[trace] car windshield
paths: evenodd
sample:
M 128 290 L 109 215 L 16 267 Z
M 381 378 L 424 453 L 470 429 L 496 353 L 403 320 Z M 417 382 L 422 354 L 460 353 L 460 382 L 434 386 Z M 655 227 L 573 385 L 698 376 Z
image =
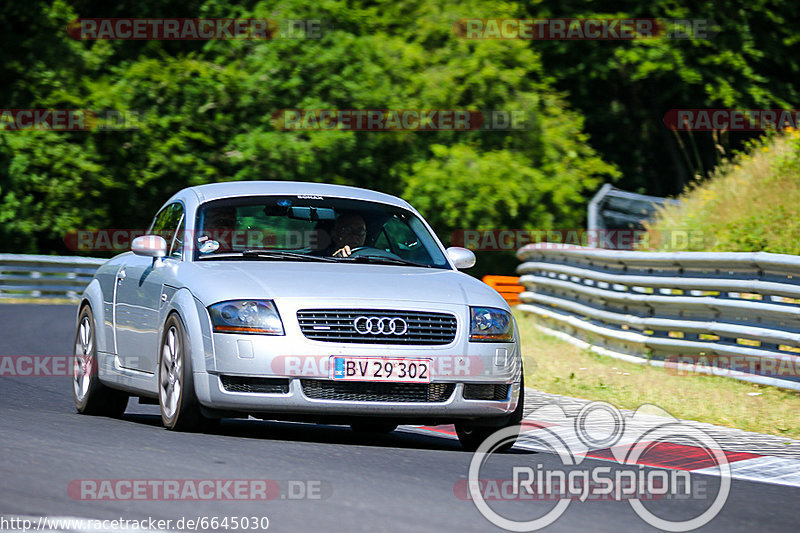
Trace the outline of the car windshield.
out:
M 379 203 L 340 198 L 326 198 L 314 195 L 231 198 L 207 202 L 198 209 L 196 224 L 195 258 L 199 260 L 272 260 L 366 262 L 390 265 L 406 265 L 449 269 L 447 261 L 436 241 L 419 218 L 405 209 Z

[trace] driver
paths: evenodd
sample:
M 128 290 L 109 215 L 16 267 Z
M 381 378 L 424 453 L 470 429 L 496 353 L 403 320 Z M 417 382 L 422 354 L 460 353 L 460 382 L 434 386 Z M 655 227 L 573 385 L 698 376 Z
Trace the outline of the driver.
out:
M 208 240 L 217 242 L 217 246 L 214 251 L 218 250 L 224 252 L 232 251 L 233 234 L 237 228 L 237 211 L 235 207 L 231 206 L 218 206 L 206 210 L 204 220 L 202 236 L 198 240 L 201 245 Z
M 365 221 L 362 216 L 356 213 L 344 213 L 336 221 L 331 233 L 333 246 L 336 250 L 332 255 L 335 257 L 347 257 L 351 255 L 353 249 L 364 246 L 367 234 Z

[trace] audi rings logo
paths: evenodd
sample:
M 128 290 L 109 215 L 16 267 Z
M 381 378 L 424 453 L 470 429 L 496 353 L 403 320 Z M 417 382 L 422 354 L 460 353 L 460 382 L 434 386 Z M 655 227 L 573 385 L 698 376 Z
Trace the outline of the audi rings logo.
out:
M 356 332 L 363 335 L 403 335 L 408 331 L 408 326 L 405 320 L 397 317 L 359 316 L 353 322 Z

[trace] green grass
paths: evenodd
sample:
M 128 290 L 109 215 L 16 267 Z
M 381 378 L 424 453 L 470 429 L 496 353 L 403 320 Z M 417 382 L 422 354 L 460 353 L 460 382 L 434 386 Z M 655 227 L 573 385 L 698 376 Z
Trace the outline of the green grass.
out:
M 800 393 L 726 378 L 702 375 L 677 375 L 662 368 L 630 363 L 607 356 L 600 355 L 544 333 L 535 327 L 535 318 L 515 310 L 520 331 L 527 386 L 534 389 L 574 397 L 608 402 L 620 408 L 635 409 L 644 404 L 655 404 L 678 418 L 710 423 L 745 430 L 800 439 Z
M 789 254 L 800 254 L 800 132 L 791 130 L 784 133 L 764 138 L 750 146 L 749 150 L 723 162 L 709 179 L 696 182 L 685 191 L 678 206 L 668 206 L 660 210 L 652 222 L 647 224 L 648 238 L 641 248 L 647 250 L 664 250 L 689 249 L 695 251 L 761 251 Z

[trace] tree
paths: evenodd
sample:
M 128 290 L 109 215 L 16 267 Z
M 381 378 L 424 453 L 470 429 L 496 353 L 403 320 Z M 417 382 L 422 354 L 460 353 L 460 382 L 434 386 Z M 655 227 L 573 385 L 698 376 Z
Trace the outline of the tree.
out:
M 707 176 L 720 161 L 723 154 L 740 148 L 757 133 L 674 133 L 663 125 L 664 114 L 671 109 L 725 108 L 748 109 L 795 108 L 800 92 L 796 82 L 800 67 L 800 41 L 792 23 L 800 18 L 800 3 L 788 1 L 700 0 L 642 2 L 635 0 L 609 2 L 604 0 L 586 2 L 543 0 L 524 4 L 519 16 L 531 17 L 704 19 L 711 22 L 709 27 L 717 33 L 708 38 L 666 38 L 629 41 L 531 41 L 529 45 L 540 53 L 546 70 L 552 77 L 557 88 L 567 92 L 567 101 L 584 115 L 592 146 L 623 172 L 619 186 L 659 195 L 677 194 L 695 176 Z
M 136 128 L 122 131 L 58 132 L 0 132 L 0 209 L 8 223 L 0 231 L 15 251 L 62 252 L 61 236 L 72 227 L 144 228 L 161 203 L 181 187 L 225 179 L 313 180 L 360 186 L 405 196 L 422 210 L 445 241 L 454 227 L 573 227 L 582 224 L 586 198 L 602 181 L 616 178 L 617 172 L 590 148 L 581 118 L 553 88 L 538 52 L 521 41 L 467 41 L 454 34 L 453 21 L 466 16 L 513 16 L 516 4 L 500 2 L 321 3 L 303 0 L 239 6 L 220 0 L 192 4 L 199 16 L 288 19 L 319 19 L 335 23 L 321 39 L 236 40 L 199 42 L 73 41 L 64 31 L 42 32 L 43 45 L 26 40 L 24 53 L 37 57 L 37 49 L 58 51 L 40 58 L 48 80 L 34 84 L 37 75 L 18 70 L 20 89 L 12 99 L 16 107 L 56 107 L 137 112 Z M 275 110 L 292 109 L 452 109 L 517 111 L 527 117 L 525 129 L 501 131 L 369 132 L 341 131 L 282 131 L 273 120 Z M 41 2 L 51 31 L 80 16 L 123 16 L 114 8 L 104 8 L 97 2 Z M 459 190 L 478 189 L 493 201 L 467 206 L 456 197 Z M 144 3 L 138 16 L 169 15 L 155 3 Z M 58 62 L 58 53 L 71 58 L 65 66 Z

